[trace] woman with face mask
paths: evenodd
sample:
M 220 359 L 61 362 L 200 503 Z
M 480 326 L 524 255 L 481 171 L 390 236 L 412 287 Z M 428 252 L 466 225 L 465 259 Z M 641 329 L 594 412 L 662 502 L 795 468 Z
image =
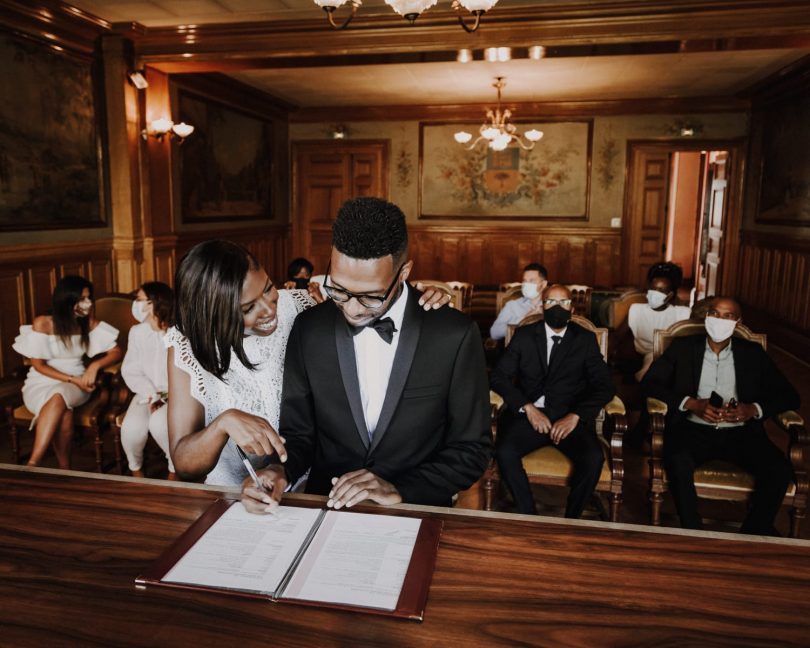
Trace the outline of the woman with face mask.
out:
M 655 330 L 668 328 L 676 322 L 690 318 L 690 309 L 685 306 L 677 306 L 672 304 L 682 280 L 682 270 L 674 263 L 663 262 L 653 265 L 648 272 L 647 304 L 633 304 L 628 311 L 628 326 L 632 332 L 636 352 L 642 355 L 642 367 L 635 375 L 637 381 L 641 380 L 652 362 L 653 341 Z
M 177 479 L 169 451 L 167 412 L 166 403 L 168 399 L 167 353 L 164 341 L 165 334 L 173 320 L 173 292 L 169 286 L 160 282 L 147 282 L 141 286 L 132 305 L 132 314 L 139 323 L 130 329 L 127 350 L 122 364 L 121 375 L 133 395 L 121 427 L 121 442 L 127 458 L 130 471 L 134 477 L 143 477 L 143 452 L 150 432 L 168 460 L 169 479 Z
M 106 323 L 97 321 L 93 313 L 93 285 L 83 277 L 69 275 L 61 279 L 56 285 L 52 298 L 52 315 L 37 316 L 32 325 L 22 326 L 13 346 L 13 350 L 30 359 L 31 367 L 22 390 L 24 404 L 34 415 L 35 439 L 28 465 L 39 465 L 52 441 L 59 468 L 69 468 L 73 433 L 73 409 L 85 403 L 95 389 L 96 378 L 100 370 L 120 360 L 121 351 L 117 344 L 118 330 Z M 91 359 L 86 367 L 83 361 L 85 356 Z

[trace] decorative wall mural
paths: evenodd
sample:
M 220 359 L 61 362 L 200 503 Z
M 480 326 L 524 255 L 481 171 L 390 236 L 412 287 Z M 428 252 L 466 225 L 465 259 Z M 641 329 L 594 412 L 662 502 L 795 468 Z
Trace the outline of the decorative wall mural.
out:
M 271 202 L 272 172 L 272 124 L 195 95 L 181 92 L 179 96 L 179 112 L 181 120 L 195 125 L 195 132 L 179 147 L 182 218 L 184 222 L 261 219 L 272 218 Z
M 0 128 L 0 230 L 51 229 L 103 226 L 105 218 L 100 129 L 97 119 L 92 64 L 57 54 L 37 44 L 0 35 Z
M 406 188 L 410 186 L 412 181 L 412 176 L 413 166 L 411 153 L 402 148 L 399 153 L 396 163 L 396 169 L 397 185 L 401 188 Z
M 756 114 L 756 131 L 762 133 L 761 148 L 762 168 L 761 172 L 759 206 L 756 220 L 763 223 L 803 226 L 810 226 L 810 151 L 810 95 L 806 94 L 801 97 L 793 97 Z
M 617 164 L 620 153 L 618 143 L 613 135 L 612 128 L 608 126 L 608 131 L 606 137 L 600 146 L 597 153 L 597 172 L 600 185 L 604 191 L 608 191 L 612 185 L 617 175 Z
M 520 220 L 545 219 L 588 219 L 589 177 L 592 121 L 572 122 L 520 124 L 520 131 L 535 128 L 544 132 L 544 138 L 531 150 L 527 151 L 514 144 L 503 151 L 493 151 L 481 143 L 471 151 L 453 141 L 453 133 L 461 129 L 477 133 L 477 125 L 422 125 L 420 143 L 422 177 L 420 187 L 421 219 L 469 219 L 510 218 Z

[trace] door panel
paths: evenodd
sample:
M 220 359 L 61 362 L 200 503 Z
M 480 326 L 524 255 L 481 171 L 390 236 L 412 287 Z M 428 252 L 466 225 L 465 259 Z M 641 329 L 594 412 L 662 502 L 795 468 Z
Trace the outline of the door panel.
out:
M 372 142 L 328 142 L 294 143 L 293 166 L 293 256 L 305 256 L 313 262 L 316 274 L 325 272 L 331 249 L 331 227 L 338 209 L 346 200 L 361 196 L 376 196 L 388 198 L 388 143 L 384 141 Z

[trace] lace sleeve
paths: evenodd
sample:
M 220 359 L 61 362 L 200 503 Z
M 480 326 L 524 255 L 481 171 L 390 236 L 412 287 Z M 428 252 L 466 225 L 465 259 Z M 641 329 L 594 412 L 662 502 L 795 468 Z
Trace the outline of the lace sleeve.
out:
M 167 348 L 174 348 L 174 365 L 189 375 L 190 381 L 191 396 L 203 405 L 205 412 L 206 426 L 217 416 L 219 412 L 230 407 L 230 398 L 225 383 L 217 378 L 201 367 L 193 353 L 188 338 L 179 332 L 175 327 L 171 327 L 167 332 L 164 338 L 164 344 Z

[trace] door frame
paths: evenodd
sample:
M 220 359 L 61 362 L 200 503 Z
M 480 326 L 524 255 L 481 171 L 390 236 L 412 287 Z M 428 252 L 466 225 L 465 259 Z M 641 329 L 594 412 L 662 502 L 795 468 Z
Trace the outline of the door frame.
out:
M 381 179 L 382 198 L 389 200 L 390 174 L 390 139 L 353 139 L 351 140 L 291 140 L 290 164 L 291 168 L 291 178 L 290 182 L 291 190 L 290 212 L 291 226 L 291 250 L 287 252 L 289 257 L 294 249 L 302 254 L 306 236 L 303 220 L 300 216 L 299 188 L 301 171 L 298 167 L 298 153 L 303 149 L 326 151 L 345 151 L 355 147 L 368 146 L 379 146 L 382 151 L 383 172 Z
M 642 148 L 648 151 L 665 152 L 726 150 L 729 154 L 729 170 L 726 213 L 726 220 L 721 248 L 721 265 L 718 282 L 721 293 L 733 295 L 737 287 L 737 268 L 743 213 L 743 202 L 744 182 L 747 159 L 747 137 L 726 139 L 656 139 L 652 140 L 638 139 L 628 140 L 627 145 L 625 165 L 625 175 L 626 179 L 622 215 L 621 258 L 622 282 L 627 285 L 630 281 L 627 252 L 633 234 L 630 205 L 634 182 L 638 181 L 633 175 L 633 165 L 637 151 Z

